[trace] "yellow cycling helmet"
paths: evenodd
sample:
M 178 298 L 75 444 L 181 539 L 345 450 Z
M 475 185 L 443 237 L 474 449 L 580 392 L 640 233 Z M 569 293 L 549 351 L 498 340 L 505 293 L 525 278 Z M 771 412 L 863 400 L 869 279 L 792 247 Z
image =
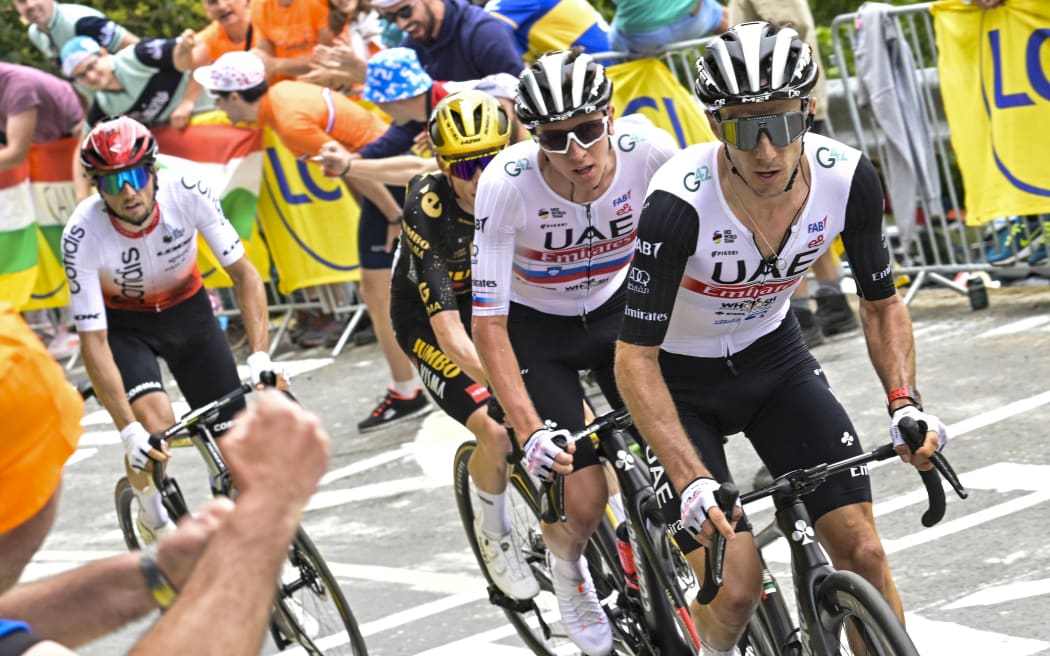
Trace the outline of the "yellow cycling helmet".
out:
M 510 141 L 511 123 L 509 114 L 497 99 L 485 92 L 477 90 L 464 90 L 447 96 L 438 103 L 432 112 L 428 124 L 428 133 L 435 152 L 443 159 L 450 160 L 500 150 Z

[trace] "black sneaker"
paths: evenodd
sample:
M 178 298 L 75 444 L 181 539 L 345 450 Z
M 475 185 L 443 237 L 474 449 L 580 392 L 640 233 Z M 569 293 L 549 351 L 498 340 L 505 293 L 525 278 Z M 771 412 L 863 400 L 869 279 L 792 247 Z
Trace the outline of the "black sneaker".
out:
M 812 348 L 823 343 L 825 339 L 824 335 L 820 327 L 817 323 L 813 312 L 808 309 L 799 309 L 792 306 L 791 310 L 798 322 L 800 326 L 803 338 L 807 348 Z
M 817 294 L 815 298 L 817 307 L 815 315 L 816 321 L 825 336 L 831 336 L 856 329 L 859 324 L 855 315 L 844 294 L 840 293 L 833 294 Z
M 430 403 L 422 389 L 418 389 L 413 397 L 403 397 L 392 389 L 388 389 L 385 396 L 366 419 L 358 423 L 358 432 L 363 433 L 380 429 L 426 412 L 430 410 Z

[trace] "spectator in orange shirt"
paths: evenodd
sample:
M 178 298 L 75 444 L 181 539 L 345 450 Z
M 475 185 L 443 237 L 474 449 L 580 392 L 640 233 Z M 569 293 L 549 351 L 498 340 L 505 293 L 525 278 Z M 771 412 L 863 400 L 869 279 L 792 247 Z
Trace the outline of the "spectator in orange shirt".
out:
M 327 0 L 250 0 L 250 14 L 256 43 L 253 50 L 264 62 L 267 74 L 273 82 L 289 79 L 308 73 L 314 66 L 313 48 L 318 44 L 333 45 L 333 36 L 328 26 L 329 12 Z
M 216 106 L 226 112 L 232 122 L 254 122 L 274 129 L 284 144 L 298 156 L 312 158 L 320 153 L 324 144 L 334 140 L 353 153 L 385 132 L 386 123 L 353 101 L 330 89 L 299 81 L 283 81 L 268 87 L 262 62 L 254 53 L 232 52 L 221 56 L 215 64 L 197 69 L 193 77 L 216 96 Z M 416 415 L 428 409 L 429 403 L 419 384 L 413 367 L 394 337 L 389 310 L 390 266 L 393 246 L 400 233 L 401 205 L 383 184 L 373 179 L 356 178 L 345 182 L 371 202 L 363 203 L 358 232 L 358 246 L 362 270 L 360 289 L 391 374 L 392 386 L 377 410 L 383 421 L 371 416 L 359 425 L 361 432 Z

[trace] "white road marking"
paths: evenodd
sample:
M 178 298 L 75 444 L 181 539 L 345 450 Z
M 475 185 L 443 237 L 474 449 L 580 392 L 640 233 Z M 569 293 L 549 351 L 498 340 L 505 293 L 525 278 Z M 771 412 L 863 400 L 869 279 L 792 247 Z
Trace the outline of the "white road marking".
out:
M 992 605 L 1045 595 L 1050 595 L 1050 578 L 1031 581 L 1019 581 L 988 587 L 961 598 L 942 607 L 949 610 L 961 608 Z
M 916 614 L 906 613 L 907 630 L 920 654 L 1008 654 L 1012 656 L 1027 656 L 1038 653 L 1047 648 L 1050 644 L 1044 641 L 1014 637 L 999 633 L 978 630 L 961 624 L 926 619 Z
M 1031 331 L 1042 327 L 1046 324 L 1050 323 L 1050 317 L 1044 316 L 1032 316 L 994 328 L 983 333 L 982 337 L 995 337 L 1019 333 L 1020 332 Z

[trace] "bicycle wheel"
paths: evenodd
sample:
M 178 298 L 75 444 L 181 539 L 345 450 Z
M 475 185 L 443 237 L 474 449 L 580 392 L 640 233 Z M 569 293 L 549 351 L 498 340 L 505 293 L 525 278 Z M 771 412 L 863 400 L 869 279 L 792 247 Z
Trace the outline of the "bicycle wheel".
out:
M 562 625 L 546 559 L 546 549 L 540 529 L 535 493 L 531 480 L 516 474 L 512 477 L 507 501 L 512 527 L 526 560 L 540 584 L 540 595 L 529 601 L 514 600 L 503 595 L 494 584 L 485 566 L 474 530 L 476 494 L 467 466 L 476 448 L 476 442 L 468 441 L 459 446 L 454 458 L 454 487 L 457 505 L 466 536 L 478 564 L 488 583 L 490 602 L 502 608 L 508 620 L 527 647 L 539 656 L 554 656 L 572 645 Z
M 738 645 L 743 656 L 802 656 L 802 649 L 799 639 L 799 633 L 795 627 L 786 602 L 779 586 L 766 566 L 764 559 L 760 553 L 763 570 L 763 589 L 759 604 Z
M 137 518 L 141 505 L 127 477 L 122 477 L 115 486 L 114 497 L 118 520 L 125 543 L 130 552 L 139 549 L 146 544 L 137 526 Z
M 304 530 L 300 528 L 289 549 L 288 558 L 283 569 L 276 599 L 274 617 L 271 623 L 271 635 L 280 650 L 298 644 L 309 654 L 366 656 L 367 649 L 359 628 L 340 587 L 320 554 Z
M 820 623 L 833 639 L 837 639 L 839 651 L 843 656 L 856 653 L 883 656 L 918 656 L 918 652 L 899 620 L 883 597 L 867 580 L 855 573 L 847 571 L 836 571 L 825 579 L 817 592 L 817 601 Z M 853 627 L 853 638 L 861 643 L 855 653 L 847 639 L 847 627 Z

